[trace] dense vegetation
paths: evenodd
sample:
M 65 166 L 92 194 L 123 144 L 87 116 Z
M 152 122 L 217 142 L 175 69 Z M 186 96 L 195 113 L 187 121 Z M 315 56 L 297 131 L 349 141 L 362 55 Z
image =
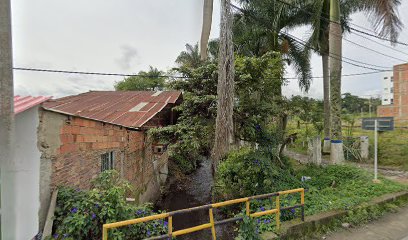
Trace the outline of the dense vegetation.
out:
M 311 215 L 332 210 L 351 210 L 358 205 L 367 202 L 376 197 L 389 193 L 407 190 L 407 187 L 389 180 L 381 178 L 382 184 L 376 184 L 372 182 L 373 175 L 366 171 L 350 165 L 333 165 L 325 166 L 303 165 L 293 162 L 286 163 L 292 166 L 291 170 L 285 171 L 278 169 L 271 158 L 266 157 L 262 152 L 247 148 L 243 148 L 239 150 L 232 152 L 226 160 L 221 163 L 219 171 L 216 176 L 215 192 L 220 199 L 229 199 L 261 194 L 302 187 L 306 188 L 305 199 L 305 215 Z M 270 231 L 275 231 L 275 216 L 265 216 L 255 219 L 256 227 L 259 232 Z M 274 209 L 276 204 L 273 198 L 270 200 L 251 201 L 251 212 L 264 211 L 268 209 Z M 281 196 L 281 207 L 293 206 L 300 203 L 300 195 L 293 195 Z M 300 217 L 300 209 L 287 211 L 282 212 L 281 217 L 282 221 Z M 252 223 L 247 221 L 243 227 L 250 228 Z M 301 181 L 303 176 L 312 178 L 309 180 Z
M 183 103 L 176 108 L 181 114 L 176 125 L 150 130 L 150 134 L 155 138 L 170 145 L 170 157 L 186 172 L 191 172 L 197 165 L 197 161 L 204 157 L 209 156 L 214 139 L 216 108 L 216 94 L 217 68 L 215 64 L 210 61 L 197 68 L 192 68 L 184 66 L 173 70 L 182 75 L 186 79 L 174 79 L 169 83 L 168 88 L 179 90 L 183 90 Z M 268 53 L 261 57 L 236 57 L 236 99 L 234 108 L 235 138 L 237 143 L 242 140 L 254 143 L 256 139 L 255 125 L 264 126 L 277 118 L 271 116 L 279 116 L 282 110 L 277 105 L 283 100 L 277 91 L 282 83 L 282 68 L 280 55 L 275 53 Z
M 97 240 L 102 239 L 102 224 L 107 223 L 131 219 L 139 217 L 153 215 L 152 206 L 148 204 L 147 205 L 139 206 L 126 202 L 126 197 L 132 197 L 132 188 L 129 183 L 121 179 L 119 175 L 115 170 L 102 172 L 98 177 L 93 180 L 91 190 L 87 191 L 66 187 L 61 187 L 58 194 L 56 211 L 55 214 L 53 239 L 62 239 L 73 240 L 82 239 Z M 150 236 L 164 234 L 167 229 L 167 222 L 163 221 L 153 221 L 142 224 L 139 224 L 109 231 L 109 239 L 143 239 Z

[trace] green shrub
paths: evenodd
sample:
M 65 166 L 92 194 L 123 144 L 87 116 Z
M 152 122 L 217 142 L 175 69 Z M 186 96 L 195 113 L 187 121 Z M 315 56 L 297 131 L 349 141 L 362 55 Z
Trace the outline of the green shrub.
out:
M 119 174 L 115 171 L 106 171 L 102 173 L 92 182 L 93 188 L 88 191 L 84 191 L 67 187 L 60 187 L 57 200 L 57 205 L 55 215 L 53 239 L 92 239 L 101 239 L 102 233 L 102 224 L 107 223 L 137 218 L 154 214 L 151 205 L 138 206 L 127 203 L 125 198 L 132 192 L 129 183 L 120 180 Z M 166 230 L 167 226 L 167 222 L 163 221 L 152 221 L 147 223 L 134 225 L 109 231 L 109 239 L 143 239 L 148 236 L 159 235 L 163 234 Z
M 276 165 L 267 154 L 248 148 L 241 148 L 240 150 L 232 151 L 225 160 L 221 162 L 218 168 L 215 180 L 215 196 L 221 200 L 224 199 L 230 199 L 261 194 L 274 192 L 289 189 L 301 187 L 302 183 L 294 177 L 289 169 L 283 169 Z
M 237 240 L 261 240 L 261 238 L 259 234 L 259 230 L 256 222 L 255 219 L 251 218 L 247 216 L 244 216 L 243 220 L 240 224 L 239 231 L 239 233 L 236 239 Z

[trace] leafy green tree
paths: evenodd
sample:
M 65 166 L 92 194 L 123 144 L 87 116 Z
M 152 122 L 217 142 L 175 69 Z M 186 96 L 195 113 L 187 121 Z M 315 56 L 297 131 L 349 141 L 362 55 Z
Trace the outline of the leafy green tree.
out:
M 236 52 L 242 55 L 249 56 L 261 56 L 269 51 L 275 51 L 281 53 L 285 63 L 293 67 L 299 77 L 299 85 L 301 89 L 308 90 L 311 82 L 310 54 L 310 50 L 284 32 L 298 26 L 304 25 L 307 20 L 307 16 L 302 11 L 292 8 L 287 5 L 274 0 L 267 0 L 251 1 L 241 0 L 243 11 L 235 14 L 233 27 Z
M 179 55 L 176 60 L 176 63 L 180 66 L 182 66 L 192 68 L 196 68 L 202 65 L 204 61 L 204 60 L 201 59 L 198 47 L 198 44 L 193 45 L 195 46 L 188 44 L 186 44 L 186 51 L 182 51 Z
M 156 68 L 150 66 L 149 71 L 145 72 L 146 71 L 141 71 L 135 76 L 127 77 L 123 80 L 116 83 L 114 88 L 118 91 L 142 91 L 146 90 L 151 91 L 163 90 L 165 87 L 165 82 L 166 78 L 162 76 L 164 73 Z
M 179 75 L 186 77 L 186 79 L 176 79 L 169 84 L 169 88 L 183 91 L 183 103 L 176 109 L 181 113 L 176 125 L 157 129 L 150 130 L 151 136 L 171 144 L 171 156 L 176 163 L 183 166 L 183 170 L 193 171 L 200 156 L 208 156 L 214 140 L 215 124 L 217 105 L 217 89 L 218 71 L 216 63 L 207 61 L 204 65 L 197 68 L 182 67 L 174 69 Z M 237 57 L 236 64 L 234 110 L 234 139 L 240 139 L 256 143 L 255 127 L 258 125 L 263 127 L 274 120 L 272 116 L 277 115 L 280 109 L 278 105 L 276 91 L 282 83 L 283 68 L 280 54 L 274 53 L 268 53 L 261 57 Z
M 281 57 L 279 53 L 273 53 L 269 52 L 260 57 L 238 57 L 235 64 L 236 70 L 236 99 L 234 112 L 235 132 L 235 138 L 251 142 L 255 142 L 256 138 L 256 129 L 253 127 L 258 125 L 264 127 L 274 121 L 274 117 L 280 116 L 282 109 L 280 105 L 283 99 L 280 93 L 280 87 L 283 83 L 283 65 Z

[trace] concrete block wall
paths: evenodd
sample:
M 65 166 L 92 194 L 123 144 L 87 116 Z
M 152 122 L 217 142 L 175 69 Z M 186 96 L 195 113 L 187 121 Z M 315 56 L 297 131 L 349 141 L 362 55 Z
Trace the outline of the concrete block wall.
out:
M 115 156 L 114 168 L 120 173 L 122 177 L 130 182 L 139 195 L 134 197 L 142 202 L 155 200 L 160 194 L 160 186 L 163 182 L 159 175 L 160 171 L 167 167 L 167 154 L 153 154 L 151 141 L 147 140 L 147 133 L 143 130 L 138 131 L 127 129 L 123 127 L 82 118 L 69 116 L 53 112 L 43 110 L 41 116 L 39 136 L 40 149 L 42 153 L 41 180 L 40 187 L 43 188 L 41 196 L 42 201 L 40 213 L 40 218 L 44 218 L 52 190 L 59 186 L 70 186 L 82 189 L 89 189 L 91 185 L 91 180 L 101 173 L 101 155 L 113 151 Z

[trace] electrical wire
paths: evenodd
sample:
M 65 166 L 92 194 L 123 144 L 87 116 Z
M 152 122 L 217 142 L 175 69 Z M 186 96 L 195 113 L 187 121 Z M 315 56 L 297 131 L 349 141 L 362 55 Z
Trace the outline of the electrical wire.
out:
M 74 74 L 85 75 L 108 76 L 112 76 L 129 77 L 136 76 L 148 78 L 165 78 L 188 79 L 197 79 L 208 80 L 208 78 L 198 78 L 178 76 L 171 75 L 149 76 L 137 74 L 117 73 L 95 72 L 76 71 L 64 70 L 47 69 L 35 68 L 27 68 L 15 67 L 14 70 L 21 71 L 27 71 L 40 72 L 51 73 Z M 386 72 L 388 71 L 380 70 L 382 71 L 376 71 L 356 73 L 347 74 L 343 74 L 342 77 L 348 77 L 355 76 L 368 75 Z M 299 79 L 296 77 L 283 77 L 283 79 L 289 80 L 294 79 Z M 314 79 L 320 79 L 324 77 L 322 76 L 317 76 L 315 77 L 310 77 Z M 280 78 L 272 78 L 275 79 L 282 79 Z
M 329 52 L 329 57 L 354 66 L 367 69 L 378 71 L 389 71 L 390 68 L 384 69 L 378 69 L 380 68 L 377 67 L 385 68 L 387 67 L 378 66 L 376 64 L 377 68 L 370 67 L 366 67 L 372 65 L 373 67 L 373 64 L 367 63 L 349 58 L 335 54 L 331 52 Z M 312 46 L 311 46 L 303 40 L 295 36 L 288 33 L 284 33 L 280 31 L 278 33 L 287 35 L 297 42 L 305 47 L 313 50 L 317 52 L 319 50 L 318 49 Z M 259 21 L 256 16 L 250 15 L 248 15 L 248 11 L 246 11 L 243 9 L 233 4 L 230 4 L 232 7 L 238 10 L 242 13 L 247 15 L 253 17 L 254 19 Z M 273 28 L 272 29 L 277 33 L 277 29 Z M 353 63 L 354 62 L 361 63 L 359 64 Z M 361 64 L 367 65 L 367 66 L 360 65 Z M 271 28 L 269 25 L 268 28 Z
M 392 43 L 408 46 L 408 43 L 397 41 L 395 41 L 391 39 L 379 36 L 375 34 L 367 33 L 367 32 L 351 27 L 350 28 L 350 29 L 366 35 L 377 38 L 383 40 L 388 41 Z M 293 4 L 287 2 L 283 0 L 276 0 L 276 1 L 298 9 L 311 15 L 311 16 L 315 15 L 309 11 L 308 11 Z M 375 33 L 375 32 L 369 29 L 358 25 L 354 23 L 352 23 L 350 24 L 358 27 L 360 27 L 359 28 L 374 32 Z M 320 16 L 321 19 L 326 20 L 330 22 L 338 24 L 336 23 L 338 22 L 333 21 L 326 17 L 322 16 Z

